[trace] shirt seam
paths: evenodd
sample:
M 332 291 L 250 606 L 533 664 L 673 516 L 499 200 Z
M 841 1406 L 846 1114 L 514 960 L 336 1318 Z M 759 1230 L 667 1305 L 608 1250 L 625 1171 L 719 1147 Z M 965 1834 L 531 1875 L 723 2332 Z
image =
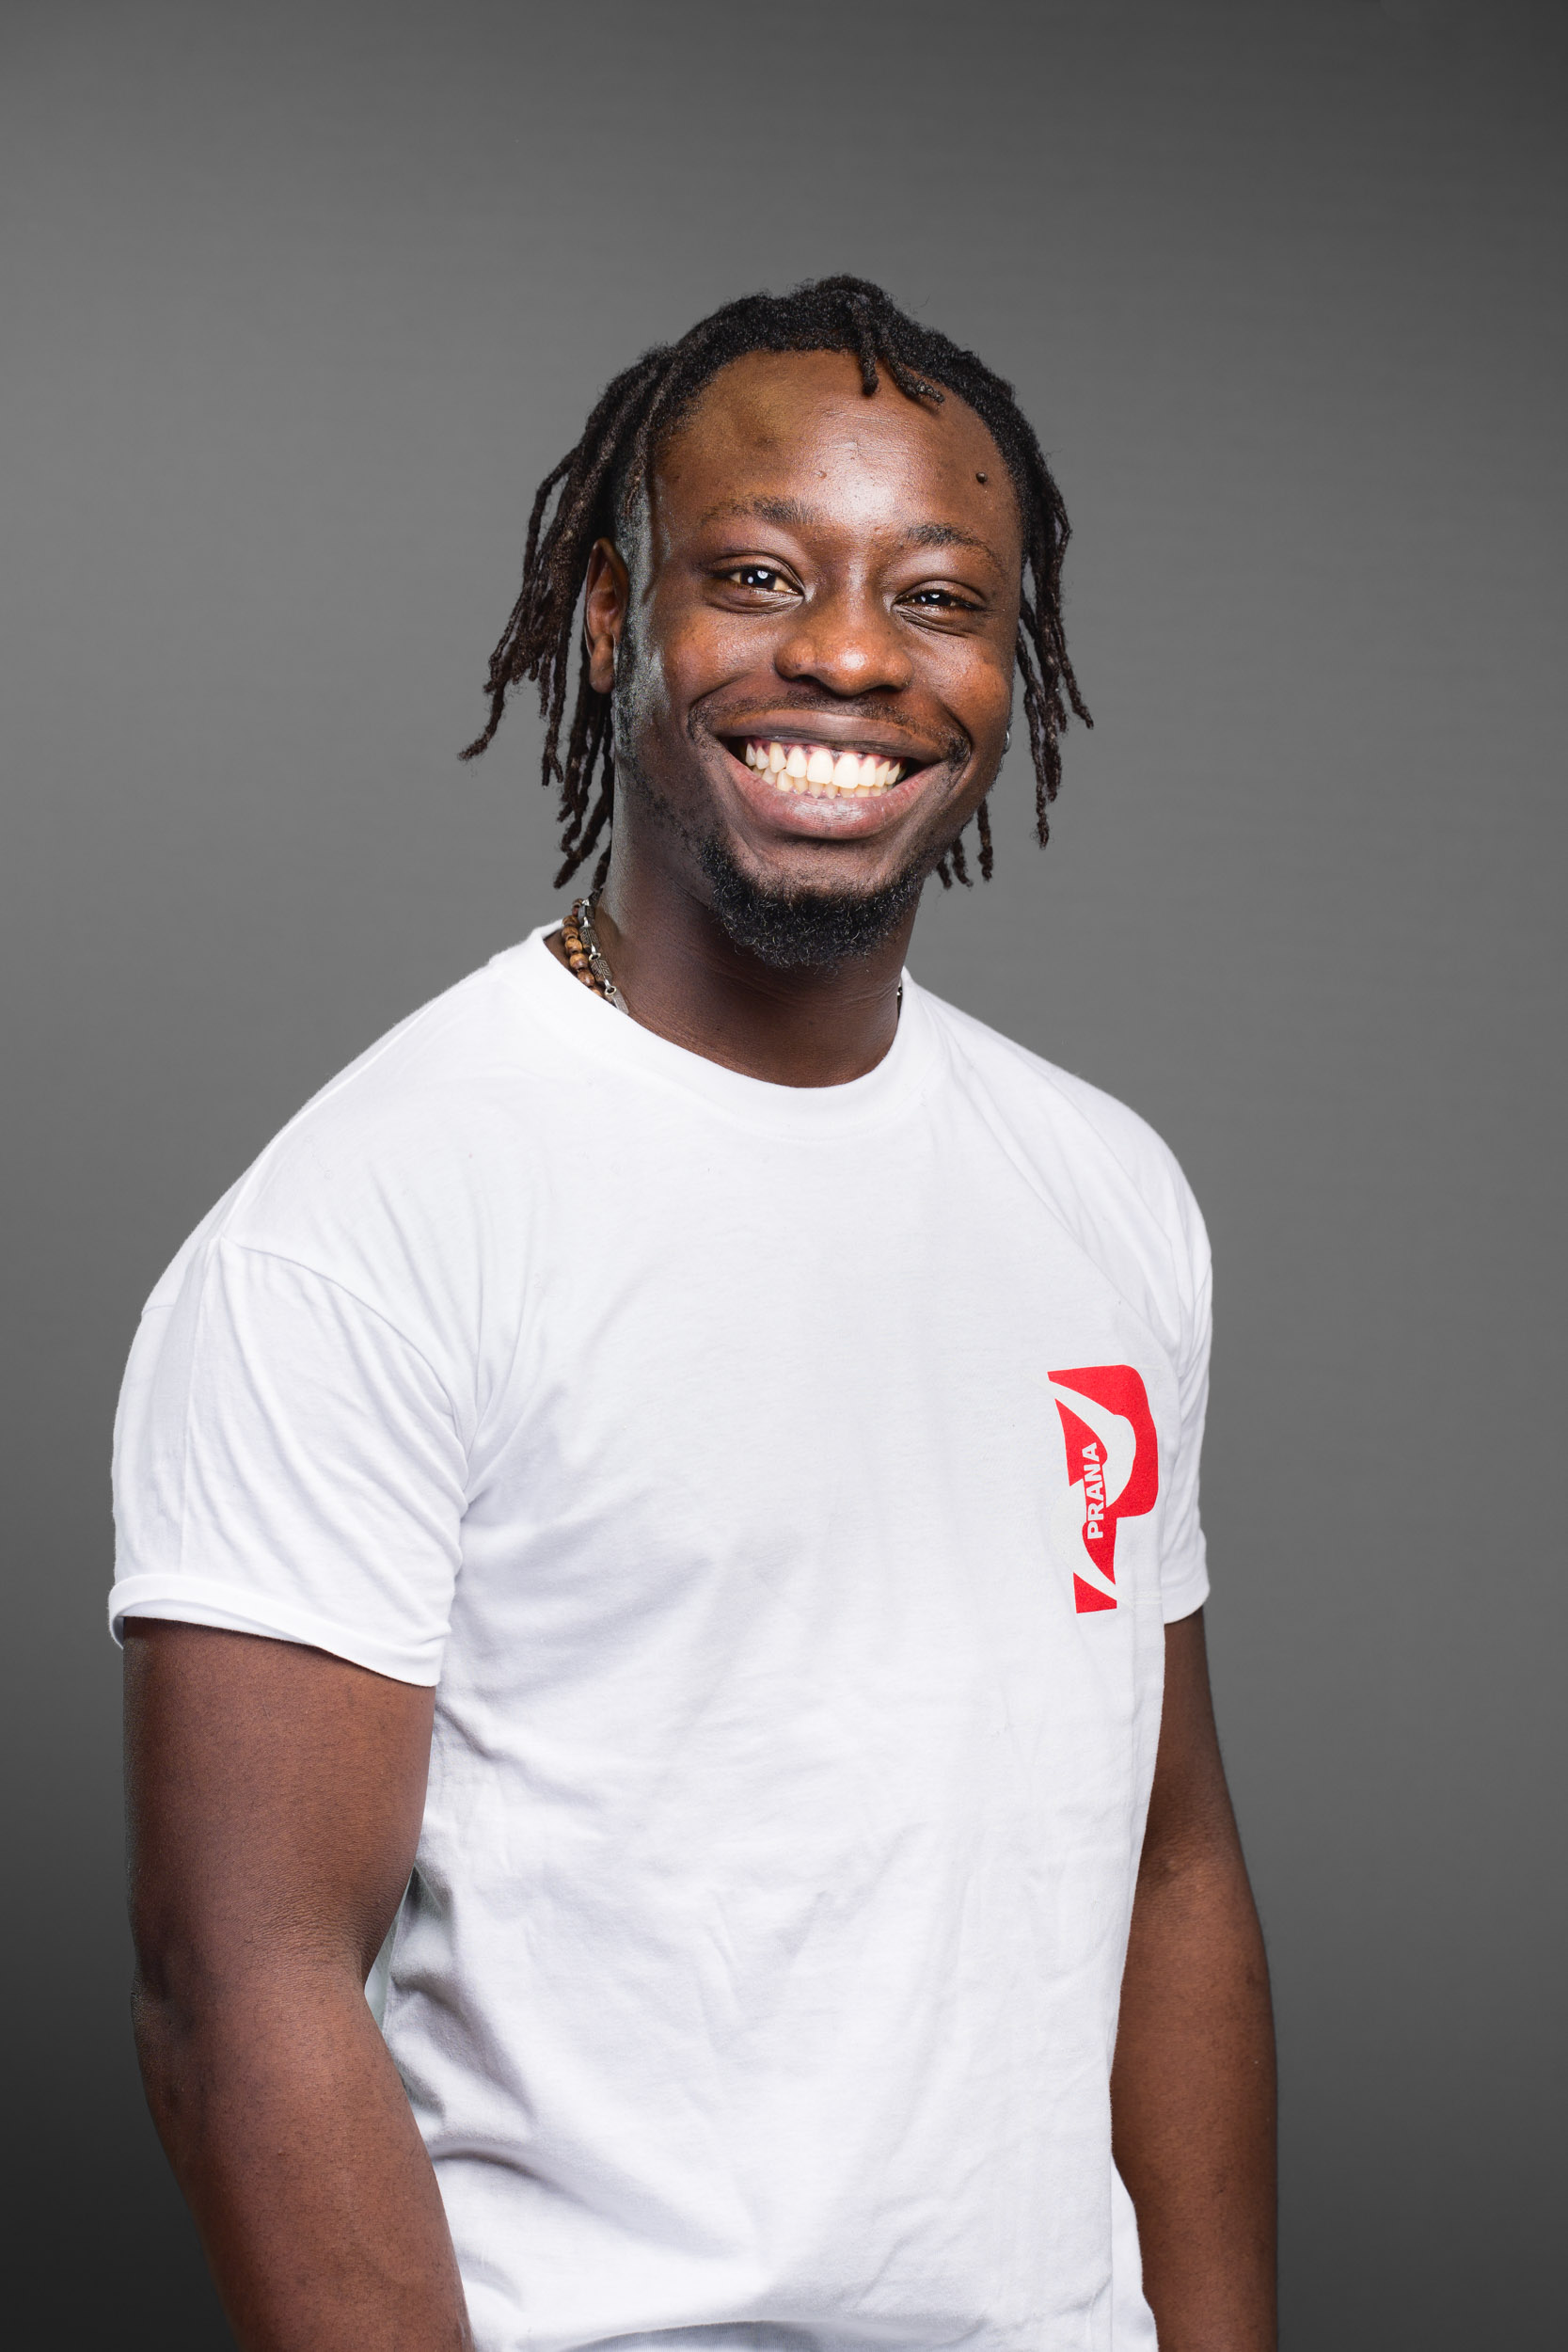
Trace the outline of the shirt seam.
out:
M 1179 1286 L 1192 1294 L 1184 1303 L 1196 1308 L 1202 1287 L 1202 1276 L 1183 1235 L 1178 1235 L 1113 1140 L 1093 1121 L 1062 1084 L 1060 1074 L 1042 1057 L 1035 1056 L 1009 1038 L 1002 1042 L 1034 1063 L 1055 1101 L 1079 1127 L 1086 1130 L 1112 1161 L 1156 1226 Z M 950 1030 L 955 1049 L 990 1098 L 990 1089 L 975 1058 L 956 1024 Z M 1180 1168 L 1164 1139 L 1151 1128 L 1148 1133 Z M 1183 1260 L 1189 1279 L 1181 1282 Z M 1205 1235 L 1205 1258 L 1210 1255 Z
M 1123 1285 L 1093 1256 L 1062 1217 L 1037 1174 L 1016 1145 L 994 1104 L 990 1088 L 974 1058 L 955 1039 L 955 1048 L 975 1083 L 975 1096 L 980 1117 L 1008 1162 L 1080 1259 L 1106 1282 L 1146 1335 L 1167 1367 L 1180 1399 L 1186 1385 L 1180 1361 L 1142 1311 L 1128 1295 Z M 1175 1254 L 1166 1227 L 1118 1155 L 1107 1146 L 1111 1157 L 1156 1224 L 1175 1273 Z M 1053 1095 L 1069 1110 L 1075 1109 L 1058 1089 L 1053 1087 Z
M 182 1567 L 159 1566 L 117 1577 L 109 1594 L 110 1619 L 142 1614 L 150 1607 L 179 1611 L 196 1606 L 236 1622 L 233 1629 L 267 1629 L 272 1638 L 321 1647 L 359 1663 L 369 1650 L 410 1664 L 426 1662 L 421 1653 L 433 1644 L 439 1652 L 450 1638 L 450 1623 L 428 1643 L 412 1644 L 390 1639 L 372 1629 L 304 1607 L 294 1609 L 256 1586 L 187 1574 Z M 206 1622 L 199 1617 L 185 1617 L 182 1622 Z
M 228 1249 L 286 1266 L 335 1291 L 388 1332 L 425 1369 L 442 1397 L 455 1437 L 463 1443 L 462 1424 L 448 1384 L 428 1356 L 391 1318 L 338 1278 L 282 1250 L 221 1232 L 214 1238 L 216 1250 Z M 205 1317 L 207 1303 L 204 1285 L 202 1305 Z M 464 1443 L 465 1459 L 469 1450 Z

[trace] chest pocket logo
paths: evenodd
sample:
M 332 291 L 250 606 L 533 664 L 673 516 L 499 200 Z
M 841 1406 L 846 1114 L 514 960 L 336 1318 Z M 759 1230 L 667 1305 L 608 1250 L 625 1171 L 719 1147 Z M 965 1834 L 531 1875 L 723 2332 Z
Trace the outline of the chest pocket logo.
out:
M 1119 1521 L 1149 1513 L 1158 1495 L 1158 1444 L 1144 1384 L 1137 1371 L 1124 1364 L 1053 1371 L 1047 1375 L 1064 1432 L 1069 1489 L 1053 1523 L 1059 1551 L 1073 1560 L 1074 1604 L 1079 1613 L 1116 1609 L 1115 1549 Z

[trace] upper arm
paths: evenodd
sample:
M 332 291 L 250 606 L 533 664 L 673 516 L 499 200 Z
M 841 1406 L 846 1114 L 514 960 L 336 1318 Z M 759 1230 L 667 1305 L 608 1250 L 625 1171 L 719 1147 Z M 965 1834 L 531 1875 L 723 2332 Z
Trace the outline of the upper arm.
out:
M 391 1679 L 321 1651 L 277 1640 L 179 1622 L 128 1619 L 125 1628 L 126 1745 L 133 1926 L 144 1978 L 177 1999 L 226 1971 L 264 1963 L 281 1952 L 367 1975 L 409 1877 L 422 1817 L 434 1705 L 432 1689 Z

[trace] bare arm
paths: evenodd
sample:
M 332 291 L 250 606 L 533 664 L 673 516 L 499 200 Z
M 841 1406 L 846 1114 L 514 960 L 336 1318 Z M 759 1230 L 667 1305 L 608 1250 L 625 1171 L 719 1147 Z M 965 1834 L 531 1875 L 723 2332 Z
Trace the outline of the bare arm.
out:
M 1220 1759 L 1210 1695 L 1202 1614 L 1167 1628 L 1165 1694 L 1152 1798 L 1134 1903 L 1112 2085 L 1115 2157 L 1137 2211 L 1148 2297 L 1156 2318 L 1161 2352 L 1275 2352 L 1275 2064 L 1267 1965 Z
M 231 2325 L 244 2352 L 455 2352 L 470 2344 L 460 2281 L 433 2170 L 362 1988 L 411 1868 L 424 1800 L 433 1694 L 297 1645 L 183 1624 L 132 1621 L 126 1627 L 127 1748 L 137 2047 L 153 2120 L 198 2227 Z

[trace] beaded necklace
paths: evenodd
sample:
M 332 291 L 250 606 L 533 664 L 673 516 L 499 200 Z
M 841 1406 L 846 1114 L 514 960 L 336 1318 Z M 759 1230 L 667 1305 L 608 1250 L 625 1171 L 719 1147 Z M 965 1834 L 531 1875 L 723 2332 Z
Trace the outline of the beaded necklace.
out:
M 626 1002 L 617 987 L 598 940 L 594 920 L 594 906 L 596 893 L 577 899 L 562 924 L 562 944 L 568 966 L 587 988 L 619 1011 L 627 1012 Z
M 596 933 L 593 914 L 597 892 L 577 899 L 562 924 L 562 945 L 568 967 L 588 989 L 616 1009 L 629 1016 L 629 1009 L 615 982 Z M 901 979 L 896 993 L 895 1007 L 901 1012 L 903 990 Z

